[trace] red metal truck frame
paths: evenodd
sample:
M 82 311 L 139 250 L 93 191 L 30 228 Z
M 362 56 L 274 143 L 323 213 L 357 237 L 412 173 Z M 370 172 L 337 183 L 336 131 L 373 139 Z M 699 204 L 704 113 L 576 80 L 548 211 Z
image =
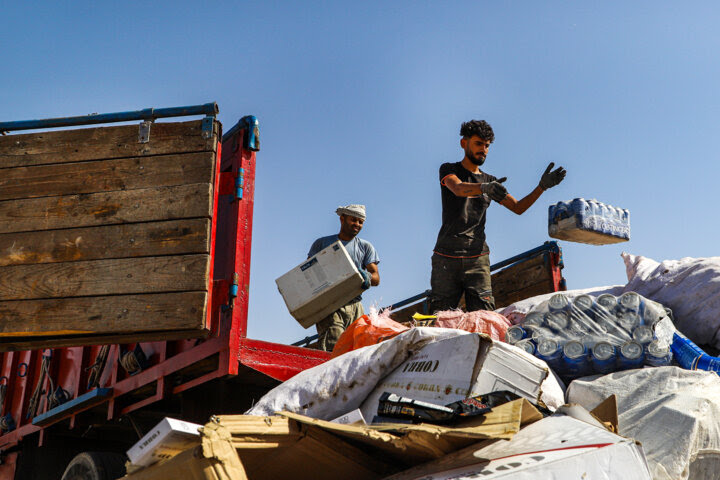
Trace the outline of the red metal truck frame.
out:
M 49 372 L 42 389 L 48 391 L 50 379 L 69 392 L 71 400 L 87 392 L 88 368 L 96 361 L 101 345 L 3 353 L 0 363 L 0 383 L 7 386 L 1 406 L 3 415 L 10 414 L 17 427 L 0 435 L 0 451 L 6 454 L 0 469 L 0 477 L 14 470 L 17 452 L 8 452 L 27 436 L 39 432 L 39 443 L 43 443 L 43 429 L 62 421 L 69 421 L 69 428 L 74 428 L 76 415 L 103 403 L 107 403 L 107 420 L 112 420 L 214 379 L 238 374 L 243 367 L 261 372 L 278 381 L 284 381 L 301 371 L 326 361 L 330 355 L 325 352 L 247 338 L 247 328 L 256 153 L 245 146 L 248 125 L 242 122 L 228 132 L 218 144 L 215 183 L 214 214 L 212 220 L 213 244 L 211 251 L 211 294 L 208 301 L 210 335 L 207 339 L 141 343 L 143 350 L 154 352 L 150 356 L 151 366 L 134 375 L 127 374 L 116 361 L 120 352 L 133 348 L 136 344 L 111 346 L 103 377 L 107 380 L 99 386 L 112 389 L 108 396 L 56 417 L 43 426 L 33 425 L 33 418 L 27 418 L 29 399 L 38 382 L 43 355 L 51 355 Z M 168 376 L 214 356 L 218 359 L 215 368 L 179 384 L 165 381 Z M 123 403 L 123 398 L 142 389 L 152 391 L 139 400 Z M 47 410 L 47 399 L 43 399 L 36 417 Z

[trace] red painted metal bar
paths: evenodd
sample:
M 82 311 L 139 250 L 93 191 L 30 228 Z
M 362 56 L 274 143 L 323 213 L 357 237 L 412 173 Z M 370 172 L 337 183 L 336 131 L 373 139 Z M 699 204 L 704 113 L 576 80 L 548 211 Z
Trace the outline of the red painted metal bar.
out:
M 243 339 L 241 343 L 241 347 L 239 359 L 241 363 L 280 381 L 285 381 L 301 371 L 316 366 L 330 359 L 330 353 L 323 351 L 272 343 L 259 340 Z

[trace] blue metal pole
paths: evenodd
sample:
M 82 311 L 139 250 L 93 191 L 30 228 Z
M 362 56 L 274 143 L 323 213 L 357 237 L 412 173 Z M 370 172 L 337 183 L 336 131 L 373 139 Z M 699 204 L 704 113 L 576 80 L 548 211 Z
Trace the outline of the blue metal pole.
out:
M 0 122 L 0 132 L 75 126 L 129 121 L 142 120 L 151 120 L 162 118 L 197 115 L 206 115 L 213 116 L 218 114 L 219 110 L 217 103 L 213 102 L 202 105 L 176 107 L 156 109 L 150 108 L 142 110 L 101 114 L 95 114 L 83 116 L 7 122 Z

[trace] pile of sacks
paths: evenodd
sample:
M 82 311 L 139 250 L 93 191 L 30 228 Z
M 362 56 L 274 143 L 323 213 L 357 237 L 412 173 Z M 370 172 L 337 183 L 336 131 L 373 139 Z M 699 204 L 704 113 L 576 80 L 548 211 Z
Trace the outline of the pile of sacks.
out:
M 379 398 L 385 392 L 439 406 L 450 405 L 459 398 L 502 391 L 512 392 L 535 406 L 544 416 L 538 425 L 550 425 L 570 403 L 591 411 L 613 394 L 617 398 L 618 414 L 617 434 L 642 445 L 627 462 L 648 473 L 630 475 L 626 463 L 618 470 L 611 464 L 605 464 L 607 478 L 701 479 L 714 477 L 720 457 L 720 426 L 714 419 L 720 412 L 720 378 L 713 372 L 690 370 L 675 365 L 634 369 L 569 379 L 568 388 L 545 362 L 527 352 L 501 342 L 508 328 L 523 323 L 526 315 L 548 301 L 552 293 L 521 301 L 497 312 L 440 312 L 435 324 L 446 328 L 409 328 L 392 321 L 387 313 L 368 315 L 358 326 L 359 330 L 386 329 L 386 335 L 363 338 L 349 331 L 341 351 L 335 352 L 330 362 L 300 374 L 266 395 L 248 414 L 267 415 L 287 411 L 329 421 L 356 411 L 353 417 L 372 425 L 373 420 L 387 423 L 392 420 L 378 415 Z M 581 295 L 611 294 L 617 297 L 631 291 L 672 310 L 674 327 L 698 344 L 720 348 L 720 257 L 657 262 L 645 257 L 623 254 L 628 278 L 628 284 L 565 292 L 570 300 Z M 528 475 L 537 476 L 537 472 L 524 463 L 512 478 L 522 478 L 518 471 L 528 467 Z M 522 452 L 549 450 L 541 445 L 531 445 Z M 426 370 L 432 370 L 434 381 L 430 381 Z M 554 433 L 563 437 L 565 431 L 559 428 Z M 451 478 L 427 476 L 422 478 Z
M 202 442 L 193 452 L 138 472 L 137 480 L 169 477 L 190 471 L 185 462 L 205 462 L 195 470 L 213 473 L 196 478 L 228 479 L 387 479 L 392 480 L 586 478 L 678 480 L 716 478 L 720 465 L 720 394 L 720 379 L 715 372 L 688 369 L 673 365 L 629 369 L 586 376 L 575 375 L 561 379 L 545 360 L 504 341 L 509 328 L 523 323 L 530 312 L 547 303 L 551 295 L 529 298 L 497 312 L 440 312 L 432 327 L 399 325 L 385 312 L 366 315 L 345 332 L 328 362 L 302 372 L 264 395 L 245 415 L 220 417 L 201 429 Z M 672 310 L 671 338 L 681 332 L 699 344 L 720 348 L 720 258 L 657 262 L 643 257 L 623 254 L 629 279 L 627 285 L 564 292 L 570 301 L 582 295 L 621 294 L 631 291 Z

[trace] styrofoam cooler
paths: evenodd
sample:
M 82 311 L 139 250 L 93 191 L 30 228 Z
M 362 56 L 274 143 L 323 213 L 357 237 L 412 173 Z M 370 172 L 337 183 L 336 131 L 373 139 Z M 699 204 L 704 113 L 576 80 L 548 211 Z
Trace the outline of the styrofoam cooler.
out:
M 559 202 L 549 207 L 548 226 L 549 235 L 554 238 L 576 242 L 597 245 L 618 243 L 628 241 L 630 236 L 629 210 L 608 205 L 593 199 L 576 198 L 569 202 Z
M 315 255 L 275 280 L 279 290 L 291 314 L 304 328 L 308 328 L 318 322 L 362 293 L 363 278 L 341 242 L 339 241 L 322 250 Z

